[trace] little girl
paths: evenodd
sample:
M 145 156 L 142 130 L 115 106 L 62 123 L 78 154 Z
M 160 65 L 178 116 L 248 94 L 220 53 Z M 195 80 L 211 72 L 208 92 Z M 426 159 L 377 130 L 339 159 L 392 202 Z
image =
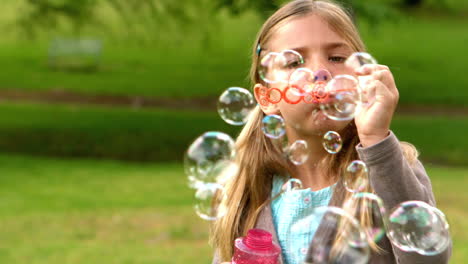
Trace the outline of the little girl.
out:
M 422 165 L 417 158 L 417 151 L 411 144 L 400 142 L 390 128 L 392 117 L 397 104 L 399 95 L 390 69 L 384 65 L 368 64 L 354 70 L 345 66 L 344 62 L 353 52 L 365 52 L 365 47 L 348 13 L 334 2 L 321 0 L 295 0 L 282 7 L 265 22 L 258 35 L 254 48 L 251 75 L 255 97 L 260 102 L 262 90 L 271 86 L 260 78 L 257 69 L 259 58 L 272 51 L 295 50 L 303 56 L 303 64 L 296 67 L 306 67 L 314 71 L 335 76 L 341 74 L 364 76 L 368 79 L 366 88 L 375 94 L 375 101 L 368 107 L 364 108 L 350 121 L 334 121 L 325 117 L 316 104 L 288 104 L 282 100 L 276 104 L 259 104 L 253 112 L 237 140 L 237 160 L 239 167 L 238 173 L 226 186 L 226 198 L 224 202 L 227 208 L 226 215 L 213 223 L 211 240 L 215 248 L 214 263 L 230 261 L 233 254 L 234 239 L 244 236 L 250 228 L 261 228 L 273 234 L 274 241 L 284 249 L 278 263 L 290 263 L 288 253 L 284 248 L 287 234 L 287 227 L 296 216 L 282 214 L 279 210 L 285 206 L 311 206 L 316 207 L 326 205 L 340 207 L 353 196 L 343 188 L 342 176 L 347 165 L 354 160 L 362 160 L 368 166 L 370 183 L 367 191 L 372 192 L 380 197 L 388 210 L 402 202 L 410 200 L 421 200 L 435 207 L 435 202 L 430 181 Z M 306 163 L 296 166 L 284 159 L 280 147 L 264 135 L 261 128 L 263 116 L 272 114 L 279 115 L 285 120 L 287 141 L 306 140 L 310 153 Z M 425 256 L 403 251 L 393 246 L 386 237 L 371 245 L 370 263 L 447 263 L 451 252 L 451 247 L 436 256 Z M 278 186 L 285 182 L 289 178 L 297 178 L 304 184 L 298 204 L 278 206 L 282 199 L 272 199 Z M 326 131 L 338 131 L 343 140 L 342 150 L 336 155 L 327 154 L 322 145 L 322 137 Z M 318 223 L 317 232 L 322 228 Z

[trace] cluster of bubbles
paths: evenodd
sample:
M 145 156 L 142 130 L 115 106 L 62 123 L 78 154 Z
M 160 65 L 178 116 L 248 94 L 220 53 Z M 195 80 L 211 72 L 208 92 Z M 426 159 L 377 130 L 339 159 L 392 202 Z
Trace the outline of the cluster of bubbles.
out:
M 235 144 L 233 139 L 227 134 L 220 132 L 206 132 L 195 140 L 190 146 L 186 152 L 184 158 L 184 166 L 185 172 L 188 177 L 190 187 L 196 189 L 195 198 L 195 211 L 202 219 L 209 220 L 215 220 L 223 217 L 226 212 L 225 208 L 222 202 L 224 195 L 224 184 L 229 176 L 226 172 L 235 172 L 237 166 L 234 162 L 235 154 Z
M 449 226 L 444 214 L 438 209 L 422 201 L 408 201 L 400 203 L 388 211 L 381 198 L 375 194 L 366 192 L 358 192 L 361 185 L 357 184 L 355 189 L 345 188 L 353 193 L 342 208 L 331 206 L 318 207 L 304 213 L 301 218 L 295 219 L 285 234 L 289 235 L 283 248 L 288 252 L 288 258 L 291 263 L 343 263 L 368 263 L 371 251 L 370 243 L 377 243 L 386 235 L 394 246 L 405 252 L 415 252 L 422 255 L 431 256 L 439 254 L 446 250 L 450 243 Z M 301 181 L 297 179 L 290 179 L 283 184 L 281 195 L 290 195 L 294 197 L 294 192 L 304 190 Z M 356 161 L 355 164 L 351 164 L 348 169 L 351 174 L 358 168 L 359 173 L 364 173 L 362 166 L 366 165 L 360 161 Z M 370 212 L 363 216 L 362 212 Z M 314 233 L 310 230 L 318 230 Z
M 330 206 L 316 208 L 292 224 L 288 233 L 295 237 L 302 236 L 303 240 L 308 242 L 302 247 L 290 246 L 295 249 L 288 253 L 294 258 L 295 263 L 302 263 L 307 256 L 313 258 L 306 261 L 313 263 L 366 263 L 371 255 L 369 243 L 378 242 L 386 235 L 395 246 L 404 251 L 428 255 L 439 254 L 447 248 L 450 242 L 449 229 L 445 216 L 440 210 L 420 201 L 406 201 L 387 211 L 383 201 L 377 195 L 366 192 L 370 183 L 367 165 L 359 159 L 349 163 L 341 178 L 343 187 L 352 196 L 342 208 Z M 268 87 L 259 87 L 257 100 L 260 105 L 265 106 L 283 101 L 289 104 L 318 104 L 320 110 L 328 119 L 340 121 L 353 119 L 361 107 L 365 107 L 372 104 L 373 96 L 365 87 L 367 80 L 365 76 L 338 75 L 333 77 L 329 72 L 322 70 L 314 72 L 308 68 L 298 67 L 305 63 L 300 53 L 292 50 L 287 50 L 280 52 L 270 52 L 261 58 L 258 67 L 258 74 Z M 184 167 L 190 187 L 195 190 L 195 211 L 204 220 L 218 220 L 226 214 L 225 195 L 225 185 L 240 170 L 235 162 L 236 156 L 235 142 L 230 136 L 222 132 L 211 132 L 203 134 L 193 141 L 184 155 Z M 264 136 L 280 145 L 285 158 L 293 165 L 299 166 L 307 162 L 310 152 L 307 141 L 300 139 L 290 143 L 287 137 L 285 120 L 279 115 L 265 115 L 260 126 Z M 245 125 L 257 104 L 253 95 L 246 89 L 239 87 L 230 87 L 220 95 L 217 106 L 220 117 L 228 124 L 238 126 Z M 343 139 L 337 131 L 327 131 L 322 138 L 322 146 L 327 153 L 334 155 L 339 154 L 343 147 Z M 353 53 L 344 64 L 354 69 L 366 64 L 377 64 L 376 60 L 368 53 Z M 301 180 L 292 178 L 282 185 L 281 196 L 304 190 Z M 320 232 L 313 234 L 309 232 L 311 226 L 319 224 L 323 227 Z M 371 213 L 366 217 L 362 216 L 363 211 Z M 290 244 L 297 243 L 291 238 Z
M 367 76 L 361 76 L 357 77 L 350 75 L 343 74 L 332 77 L 328 71 L 324 70 L 318 70 L 315 72 L 310 69 L 301 66 L 304 64 L 304 60 L 300 53 L 293 50 L 285 50 L 281 52 L 271 52 L 262 57 L 259 62 L 258 71 L 260 77 L 266 83 L 268 87 L 262 87 L 259 93 L 259 103 L 264 106 L 278 103 L 282 100 L 287 103 L 292 104 L 306 103 L 307 104 L 318 104 L 322 112 L 329 118 L 333 120 L 352 120 L 360 108 L 370 104 L 373 98 L 369 89 L 367 89 Z M 362 52 L 353 53 L 346 61 L 345 65 L 352 69 L 356 69 L 367 64 L 377 64 L 377 62 L 370 54 Z

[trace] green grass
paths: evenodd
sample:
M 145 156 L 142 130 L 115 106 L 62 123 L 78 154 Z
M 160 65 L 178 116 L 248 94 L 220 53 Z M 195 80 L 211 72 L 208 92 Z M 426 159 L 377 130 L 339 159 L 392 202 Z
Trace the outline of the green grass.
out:
M 217 114 L 215 110 L 211 112 L 177 111 L 171 110 L 149 109 L 107 108 L 80 106 L 2 103 L 0 107 L 0 149 L 5 152 L 55 156 L 89 157 L 146 161 L 172 161 L 181 159 L 185 150 L 194 139 L 206 131 L 222 131 L 236 137 L 241 128 L 227 125 Z M 438 163 L 460 165 L 468 165 L 468 143 L 463 132 L 468 130 L 468 121 L 467 117 L 395 116 L 392 127 L 399 139 L 413 143 L 420 150 L 422 160 Z
M 197 217 L 192 210 L 192 191 L 186 187 L 185 178 L 179 165 L 173 164 L 130 164 L 84 160 L 73 161 L 29 158 L 1 155 L 0 159 L 2 164 L 0 186 L 0 263 L 176 263 L 207 263 L 211 257 L 211 251 L 207 243 L 208 225 Z
M 28 263 L 35 264 L 90 263 L 210 263 L 212 251 L 208 244 L 208 224 L 197 218 L 192 209 L 193 193 L 186 185 L 186 180 L 180 164 L 136 164 L 105 161 L 34 158 L 1 154 L 0 159 L 0 223 L 0 263 Z M 465 187 L 468 183 L 468 170 L 464 168 L 446 168 L 428 166 L 428 172 L 431 177 L 439 208 L 445 212 L 450 222 L 454 243 L 452 263 L 463 263 L 468 257 L 467 208 L 464 202 L 468 197 Z

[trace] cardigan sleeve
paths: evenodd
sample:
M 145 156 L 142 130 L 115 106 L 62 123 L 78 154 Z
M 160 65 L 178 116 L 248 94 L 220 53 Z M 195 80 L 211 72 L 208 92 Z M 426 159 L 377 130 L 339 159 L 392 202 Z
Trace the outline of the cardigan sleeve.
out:
M 358 144 L 356 149 L 361 160 L 365 162 L 369 171 L 370 184 L 376 193 L 384 202 L 387 211 L 393 208 L 401 202 L 412 200 L 417 200 L 425 202 L 433 206 L 437 205 L 436 204 L 430 180 L 421 162 L 417 160 L 411 165 L 404 156 L 399 142 L 394 133 L 390 131 L 389 135 L 384 139 L 376 144 L 365 148 Z M 451 253 L 451 242 L 449 246 L 444 252 L 434 256 L 424 256 L 414 253 L 405 252 L 393 246 L 393 251 L 398 263 L 448 263 Z

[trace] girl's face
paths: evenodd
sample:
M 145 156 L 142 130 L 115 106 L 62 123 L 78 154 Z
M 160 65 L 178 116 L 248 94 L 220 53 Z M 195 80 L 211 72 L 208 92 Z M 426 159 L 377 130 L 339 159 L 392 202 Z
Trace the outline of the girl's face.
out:
M 303 56 L 304 64 L 296 66 L 309 68 L 315 73 L 325 70 L 332 74 L 328 78 L 341 74 L 346 74 L 353 75 L 353 71 L 344 65 L 345 60 L 354 52 L 350 46 L 343 38 L 333 31 L 326 21 L 316 15 L 309 15 L 304 17 L 294 19 L 279 27 L 271 39 L 267 44 L 269 51 L 279 52 L 287 49 L 297 51 Z M 278 114 L 283 117 L 288 127 L 294 129 L 298 134 L 303 136 L 312 135 L 321 135 L 329 130 L 340 131 L 351 121 L 336 121 L 328 119 L 321 111 L 318 104 L 307 104 L 303 102 L 296 104 L 290 104 L 282 100 L 277 104 L 264 109 L 265 114 Z M 273 85 L 282 90 L 286 89 L 287 84 Z

